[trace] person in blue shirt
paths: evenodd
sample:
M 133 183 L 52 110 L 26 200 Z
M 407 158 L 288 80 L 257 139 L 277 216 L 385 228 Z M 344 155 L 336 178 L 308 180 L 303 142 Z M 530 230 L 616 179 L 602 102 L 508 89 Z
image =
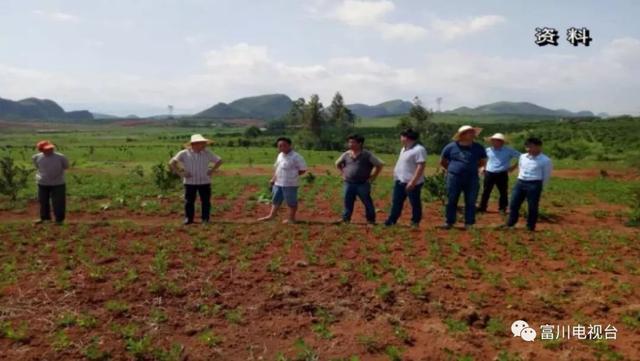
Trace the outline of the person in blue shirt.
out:
M 508 203 L 508 191 L 509 173 L 517 168 L 517 161 L 521 154 L 512 148 L 505 145 L 506 141 L 505 136 L 501 133 L 496 133 L 487 140 L 491 143 L 491 147 L 486 148 L 488 159 L 485 169 L 480 169 L 484 176 L 483 189 L 480 204 L 477 210 L 479 212 L 486 212 L 490 196 L 494 186 L 498 187 L 499 195 L 499 211 L 506 214 Z M 512 164 L 512 159 L 516 159 L 516 163 Z
M 525 147 L 528 153 L 520 155 L 519 164 L 519 172 L 518 179 L 512 191 L 511 200 L 509 210 L 509 216 L 506 224 L 501 227 L 506 228 L 513 228 L 518 220 L 520 207 L 526 198 L 528 204 L 527 227 L 528 231 L 535 231 L 538 215 L 539 203 L 544 185 L 548 183 L 552 170 L 552 163 L 550 159 L 542 153 L 542 141 L 537 138 L 528 138 L 525 143 Z
M 479 189 L 479 169 L 485 166 L 487 155 L 484 147 L 478 143 L 474 141 L 482 129 L 466 125 L 459 128 L 458 132 L 454 135 L 454 140 L 442 149 L 440 165 L 447 171 L 446 182 L 448 197 L 446 207 L 446 223 L 439 228 L 451 229 L 456 222 L 457 206 L 461 193 L 464 193 L 465 207 L 465 228 L 469 230 L 475 223 L 476 202 Z

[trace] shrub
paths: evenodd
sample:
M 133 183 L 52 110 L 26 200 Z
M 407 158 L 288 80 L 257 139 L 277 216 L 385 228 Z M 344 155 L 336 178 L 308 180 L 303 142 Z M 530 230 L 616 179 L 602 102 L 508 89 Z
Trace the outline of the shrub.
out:
M 165 193 L 172 189 L 174 189 L 179 182 L 180 181 L 180 177 L 169 169 L 169 167 L 165 162 L 161 162 L 152 167 L 152 169 L 154 176 L 154 181 L 156 185 L 161 191 L 163 193 Z
M 33 171 L 32 169 L 27 169 L 22 166 L 16 165 L 11 157 L 5 156 L 0 161 L 0 193 L 9 196 L 12 201 L 16 201 L 19 191 L 26 187 L 27 182 L 30 175 Z
M 428 201 L 438 200 L 444 205 L 447 197 L 446 182 L 446 175 L 444 170 L 439 169 L 436 173 L 430 176 L 425 177 L 424 187 L 426 191 L 425 196 Z

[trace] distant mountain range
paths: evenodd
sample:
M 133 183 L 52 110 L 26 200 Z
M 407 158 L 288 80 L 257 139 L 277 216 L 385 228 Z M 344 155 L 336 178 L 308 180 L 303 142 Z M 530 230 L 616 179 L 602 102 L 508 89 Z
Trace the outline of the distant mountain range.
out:
M 218 103 L 211 107 L 193 115 L 177 115 L 172 118 L 203 118 L 220 120 L 243 119 L 272 120 L 279 119 L 288 113 L 293 103 L 292 99 L 284 94 L 269 94 L 242 98 L 229 103 Z M 99 113 L 91 113 L 85 110 L 68 112 L 52 100 L 32 98 L 15 101 L 0 98 L 0 120 L 11 120 L 76 121 L 98 120 L 107 121 L 113 120 L 138 118 L 134 115 L 120 118 L 112 115 Z M 457 114 L 469 116 L 500 115 L 550 117 L 562 118 L 573 117 L 595 117 L 594 113 L 587 111 L 572 112 L 564 109 L 553 110 L 528 102 L 513 102 L 501 101 L 472 108 L 466 107 L 460 107 L 444 113 L 451 114 Z M 403 115 L 408 114 L 413 103 L 402 100 L 391 100 L 375 105 L 370 105 L 357 103 L 346 105 L 356 116 L 363 118 L 374 118 Z M 161 121 L 170 119 L 169 115 L 157 115 L 146 119 Z M 607 117 L 607 113 L 598 113 L 599 117 Z
M 288 113 L 293 101 L 285 94 L 271 94 L 238 99 L 228 104 L 224 103 L 219 103 L 195 115 L 195 117 L 220 119 L 249 118 L 267 120 L 278 119 Z M 472 116 L 491 115 L 543 116 L 544 117 L 595 117 L 594 113 L 587 111 L 572 112 L 564 109 L 553 110 L 528 102 L 512 102 L 502 101 L 472 108 L 466 107 L 457 108 L 446 113 Z M 376 118 L 408 114 L 412 106 L 411 102 L 400 100 L 391 100 L 375 105 L 370 105 L 358 103 L 345 105 L 357 116 L 363 118 Z M 598 116 L 607 115 L 602 113 Z
M 474 116 L 481 115 L 521 115 L 534 116 L 557 117 L 594 117 L 595 115 L 590 111 L 585 111 L 573 112 L 563 109 L 553 110 L 528 102 L 512 102 L 502 101 L 479 106 L 474 108 L 464 107 L 459 107 L 446 113 L 451 113 Z
M 90 112 L 85 110 L 77 111 L 66 111 L 55 102 L 47 99 L 29 98 L 17 101 L 0 98 L 0 119 L 8 120 L 21 119 L 55 121 L 74 121 L 93 120 L 94 118 Z

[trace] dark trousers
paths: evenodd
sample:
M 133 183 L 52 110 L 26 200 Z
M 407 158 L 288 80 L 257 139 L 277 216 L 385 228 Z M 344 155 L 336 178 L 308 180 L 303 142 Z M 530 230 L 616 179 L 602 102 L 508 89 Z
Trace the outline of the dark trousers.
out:
M 495 173 L 486 171 L 483 183 L 483 191 L 479 208 L 482 212 L 487 210 L 488 202 L 494 186 L 495 185 L 499 192 L 499 211 L 506 211 L 508 204 L 508 188 L 509 176 L 507 171 Z
M 63 222 L 65 218 L 66 208 L 66 184 L 52 186 L 44 185 L 38 185 L 38 200 L 40 204 L 40 220 L 51 220 L 51 204 L 53 207 L 53 211 L 56 222 Z
M 539 202 L 543 187 L 543 181 L 528 181 L 518 180 L 515 185 L 512 191 L 511 202 L 509 210 L 509 215 L 507 225 L 510 226 L 514 226 L 518 221 L 520 207 L 526 198 L 528 205 L 527 228 L 530 230 L 535 230 L 538 216 Z
M 403 183 L 396 180 L 394 184 L 392 199 L 392 207 L 388 218 L 385 223 L 387 225 L 392 225 L 397 223 L 397 221 L 401 215 L 403 206 L 406 199 L 408 198 L 412 208 L 412 215 L 411 222 L 414 224 L 419 224 L 422 218 L 421 190 L 423 186 L 423 184 L 416 185 L 410 192 L 406 190 L 407 183 Z
M 357 197 L 361 200 L 365 208 L 365 213 L 367 221 L 371 223 L 375 223 L 375 207 L 371 195 L 371 185 L 369 182 L 359 183 L 354 183 L 344 182 L 344 211 L 342 217 L 344 221 L 350 221 L 354 208 L 354 204 Z
M 195 201 L 198 194 L 199 194 L 201 202 L 202 213 L 201 217 L 203 221 L 209 221 L 210 215 L 211 204 L 210 200 L 211 194 L 211 184 L 193 185 L 185 184 L 185 194 L 184 198 L 185 202 L 185 217 L 189 222 L 193 222 L 195 210 Z
M 465 224 L 467 225 L 471 225 L 475 224 L 476 201 L 477 199 L 479 188 L 479 178 L 473 175 L 469 176 L 458 175 L 450 173 L 448 173 L 446 177 L 448 198 L 445 212 L 446 214 L 446 223 L 453 226 L 456 222 L 458 201 L 462 192 L 464 194 Z

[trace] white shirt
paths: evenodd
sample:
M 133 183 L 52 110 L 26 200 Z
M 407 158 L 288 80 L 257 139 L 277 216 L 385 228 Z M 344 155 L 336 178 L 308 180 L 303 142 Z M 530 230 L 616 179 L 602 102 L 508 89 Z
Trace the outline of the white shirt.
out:
M 419 164 L 426 162 L 427 152 L 423 146 L 419 144 L 414 144 L 411 148 L 405 149 L 405 147 L 402 148 L 394 169 L 394 179 L 403 183 L 407 183 L 411 181 Z M 418 179 L 416 184 L 420 184 L 424 182 L 424 175 L 419 179 Z
M 552 163 L 549 157 L 541 153 L 535 157 L 527 153 L 520 155 L 519 162 L 519 172 L 518 179 L 527 181 L 540 180 L 546 183 L 549 181 L 552 170 Z
M 190 148 L 179 151 L 172 159 L 172 161 L 177 161 L 181 163 L 185 171 L 191 176 L 183 178 L 183 183 L 190 185 L 203 185 L 211 183 L 211 176 L 207 174 L 209 170 L 209 165 L 217 163 L 221 160 L 218 156 L 206 149 L 199 152 L 195 152 Z
M 276 186 L 287 187 L 293 187 L 298 186 L 299 176 L 299 171 L 307 170 L 307 166 L 302 156 L 292 150 L 287 154 L 280 152 L 274 164 L 276 178 L 275 183 Z

